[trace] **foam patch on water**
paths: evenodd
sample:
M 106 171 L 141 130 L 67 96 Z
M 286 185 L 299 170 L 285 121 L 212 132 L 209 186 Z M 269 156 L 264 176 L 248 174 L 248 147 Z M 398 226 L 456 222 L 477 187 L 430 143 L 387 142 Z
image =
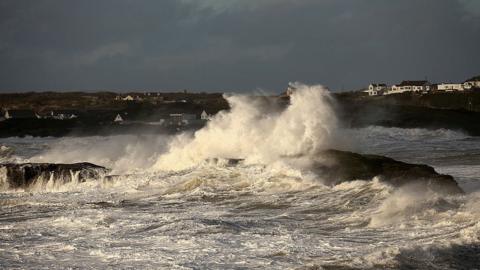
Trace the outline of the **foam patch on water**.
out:
M 292 172 L 290 176 L 274 174 L 264 165 L 219 166 L 206 163 L 194 169 L 168 173 L 160 173 L 130 176 L 117 182 L 113 181 L 110 187 L 85 189 L 81 192 L 10 194 L 11 199 L 37 202 L 37 204 L 20 204 L 16 207 L 10 206 L 7 214 L 0 219 L 0 238 L 11 240 L 0 243 L 0 249 L 9 250 L 0 257 L 11 266 L 14 261 L 11 245 L 17 245 L 15 253 L 41 267 L 68 255 L 81 265 L 94 267 L 114 263 L 125 266 L 147 267 L 233 268 L 239 265 L 246 268 L 263 267 L 278 269 L 292 268 L 298 265 L 369 268 L 397 267 L 401 259 L 421 247 L 425 255 L 432 256 L 432 262 L 436 263 L 434 247 L 447 250 L 453 245 L 479 244 L 478 195 L 443 197 L 434 194 L 397 190 L 375 179 L 368 181 L 354 181 L 331 187 L 297 177 L 301 172 Z M 28 252 L 34 247 L 44 247 L 42 261 Z M 13 239 L 28 241 L 19 246 Z M 59 246 L 59 238 L 67 244 Z M 143 184 L 135 185 L 136 180 Z

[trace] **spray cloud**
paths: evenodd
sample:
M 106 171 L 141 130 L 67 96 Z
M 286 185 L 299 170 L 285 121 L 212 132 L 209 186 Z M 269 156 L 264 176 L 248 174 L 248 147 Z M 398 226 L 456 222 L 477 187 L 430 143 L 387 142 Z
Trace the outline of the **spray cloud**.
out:
M 187 168 L 199 163 L 208 158 L 244 158 L 247 163 L 256 163 L 269 164 L 278 160 L 285 156 L 306 155 L 312 154 L 331 146 L 337 127 L 337 119 L 332 106 L 333 100 L 328 90 L 320 85 L 310 86 L 294 83 L 296 90 L 291 96 L 290 104 L 286 109 L 279 111 L 253 97 L 243 96 L 233 96 L 225 97 L 230 105 L 231 111 L 218 113 L 204 128 L 191 135 L 184 134 L 179 136 L 170 143 L 168 152 L 161 155 L 153 167 L 152 170 L 175 170 Z

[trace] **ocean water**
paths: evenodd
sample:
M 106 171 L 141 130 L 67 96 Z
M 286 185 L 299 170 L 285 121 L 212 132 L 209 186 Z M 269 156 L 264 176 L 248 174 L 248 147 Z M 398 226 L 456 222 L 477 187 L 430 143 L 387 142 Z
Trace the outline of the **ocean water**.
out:
M 469 136 L 458 131 L 372 127 L 357 129 L 342 129 L 329 119 L 325 121 L 313 114 L 313 119 L 294 118 L 300 113 L 295 108 L 290 111 L 291 115 L 276 115 L 265 118 L 255 109 L 249 113 L 245 106 L 254 106 L 238 99 L 232 101 L 244 117 L 232 124 L 232 113 L 221 115 L 200 133 L 170 137 L 127 135 L 100 137 L 30 138 L 0 138 L 2 162 L 71 162 L 88 161 L 111 168 L 118 177 L 113 181 L 95 180 L 52 187 L 40 187 L 27 190 L 4 190 L 0 192 L 0 268 L 7 269 L 363 269 L 480 269 L 480 138 Z M 417 190 L 413 187 L 394 188 L 375 179 L 361 179 L 331 187 L 323 185 L 321 176 L 312 174 L 306 166 L 285 163 L 281 156 L 331 146 L 364 153 L 385 155 L 403 161 L 429 164 L 439 172 L 452 174 L 465 191 L 464 195 L 446 196 Z M 223 158 L 246 157 L 245 163 L 232 167 Z M 318 114 L 328 115 L 329 111 L 324 108 Z M 204 159 L 210 155 L 220 159 Z

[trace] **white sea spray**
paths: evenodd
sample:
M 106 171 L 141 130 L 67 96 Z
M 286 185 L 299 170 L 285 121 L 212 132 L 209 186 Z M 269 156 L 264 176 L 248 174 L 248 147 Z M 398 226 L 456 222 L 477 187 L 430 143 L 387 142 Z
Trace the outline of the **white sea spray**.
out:
M 247 163 L 255 163 L 270 164 L 280 160 L 282 156 L 307 155 L 332 146 L 334 142 L 338 121 L 332 105 L 333 100 L 328 90 L 321 86 L 309 86 L 297 83 L 296 90 L 291 97 L 290 104 L 285 110 L 279 112 L 270 110 L 263 104 L 251 97 L 234 95 L 225 97 L 231 106 L 231 111 L 221 113 L 214 117 L 205 128 L 198 131 L 192 136 L 185 135 L 179 136 L 171 142 L 167 153 L 159 157 L 152 170 L 174 170 L 183 169 L 197 164 L 208 158 L 245 158 Z

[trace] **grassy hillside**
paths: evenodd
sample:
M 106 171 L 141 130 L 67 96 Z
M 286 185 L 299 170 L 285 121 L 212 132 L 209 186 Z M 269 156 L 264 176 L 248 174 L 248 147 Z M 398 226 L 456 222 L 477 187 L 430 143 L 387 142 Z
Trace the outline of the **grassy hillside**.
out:
M 220 93 L 216 93 L 209 94 L 205 93 L 162 93 L 158 96 L 147 96 L 142 93 L 124 93 L 120 95 L 123 97 L 127 95 L 142 97 L 142 101 L 126 101 L 114 99 L 121 94 L 110 92 L 98 92 L 94 93 L 76 92 L 31 92 L 27 93 L 0 94 L 0 108 L 7 109 L 30 109 L 39 112 L 60 109 L 89 110 L 121 110 L 132 106 L 132 104 L 141 104 L 160 108 L 165 106 L 168 102 L 180 100 L 211 108 L 214 110 L 220 110 L 228 106 Z

